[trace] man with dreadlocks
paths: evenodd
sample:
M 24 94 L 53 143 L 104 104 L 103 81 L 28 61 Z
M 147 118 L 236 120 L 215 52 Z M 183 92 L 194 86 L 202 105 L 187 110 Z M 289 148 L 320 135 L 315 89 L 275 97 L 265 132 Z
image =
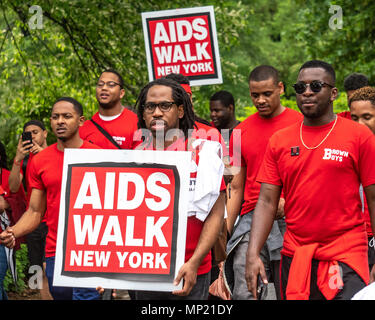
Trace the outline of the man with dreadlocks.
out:
M 178 285 L 182 279 L 184 281 L 183 288 L 172 292 L 160 292 L 136 291 L 136 299 L 186 299 L 203 300 L 207 299 L 210 281 L 211 259 L 211 249 L 217 239 L 224 220 L 224 205 L 225 185 L 223 181 L 223 173 L 222 152 L 220 143 L 206 140 L 190 138 L 195 119 L 190 100 L 188 95 L 180 84 L 172 80 L 164 79 L 158 79 L 146 85 L 142 90 L 136 104 L 139 122 L 138 127 L 142 130 L 143 142 L 135 149 L 186 151 L 192 151 L 187 228 L 187 236 L 185 256 L 185 263 L 180 269 L 174 283 Z

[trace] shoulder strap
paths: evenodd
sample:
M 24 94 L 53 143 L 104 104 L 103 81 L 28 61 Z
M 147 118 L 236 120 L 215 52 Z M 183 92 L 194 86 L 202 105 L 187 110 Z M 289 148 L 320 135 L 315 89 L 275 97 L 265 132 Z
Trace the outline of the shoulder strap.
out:
M 115 146 L 119 149 L 121 149 L 121 148 L 118 144 L 107 131 L 96 122 L 92 119 L 90 119 L 91 121 L 104 136 Z
M 28 164 L 29 156 L 31 155 L 27 154 L 23 160 L 22 167 L 22 171 L 23 177 L 22 181 L 25 191 L 26 189 L 26 179 L 27 181 L 26 173 L 26 169 Z
M 26 177 L 26 170 L 29 158 L 29 154 L 28 154 L 24 157 L 22 165 L 22 172 L 24 177 Z

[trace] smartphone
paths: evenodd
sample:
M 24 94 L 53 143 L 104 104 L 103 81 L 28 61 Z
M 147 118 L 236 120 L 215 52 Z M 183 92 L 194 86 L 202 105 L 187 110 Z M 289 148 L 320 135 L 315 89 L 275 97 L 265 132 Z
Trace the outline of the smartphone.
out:
M 22 141 L 30 141 L 31 144 L 32 142 L 32 136 L 31 132 L 23 132 L 22 135 Z
M 264 283 L 260 276 L 261 275 L 258 275 L 257 288 L 257 300 L 265 300 L 266 297 L 268 292 L 267 284 Z
M 26 145 L 32 144 L 32 135 L 31 132 L 23 132 L 22 135 L 22 141 L 29 141 L 29 144 Z M 30 150 L 32 147 L 32 145 L 31 146 L 26 150 Z

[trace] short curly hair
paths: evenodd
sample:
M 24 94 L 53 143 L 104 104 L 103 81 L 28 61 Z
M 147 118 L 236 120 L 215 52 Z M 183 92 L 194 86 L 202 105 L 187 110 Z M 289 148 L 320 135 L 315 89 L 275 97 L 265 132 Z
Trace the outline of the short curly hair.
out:
M 367 87 L 363 87 L 355 91 L 354 92 L 349 101 L 349 106 L 351 106 L 352 102 L 357 101 L 370 101 L 373 106 L 375 107 L 375 89 L 374 87 L 366 86 Z

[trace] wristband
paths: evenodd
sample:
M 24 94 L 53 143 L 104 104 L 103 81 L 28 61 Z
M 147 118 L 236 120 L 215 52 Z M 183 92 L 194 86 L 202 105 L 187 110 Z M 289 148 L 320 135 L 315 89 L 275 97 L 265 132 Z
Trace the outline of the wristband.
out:
M 16 161 L 18 160 L 14 159 L 13 164 L 17 165 L 18 167 L 21 163 L 21 161 Z

